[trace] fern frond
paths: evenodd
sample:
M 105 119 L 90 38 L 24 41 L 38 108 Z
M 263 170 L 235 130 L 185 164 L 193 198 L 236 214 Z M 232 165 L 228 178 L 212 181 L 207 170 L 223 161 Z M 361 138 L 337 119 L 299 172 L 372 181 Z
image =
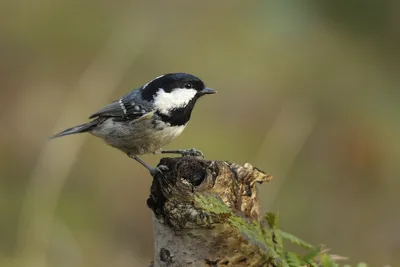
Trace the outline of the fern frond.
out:
M 267 212 L 264 216 L 264 218 L 267 222 L 271 229 L 277 229 L 278 227 L 278 215 L 272 212 Z
M 339 265 L 335 263 L 331 257 L 327 254 L 324 254 L 321 256 L 320 263 L 323 267 L 339 267 Z
M 284 256 L 283 249 L 283 243 L 282 238 L 279 231 L 277 231 L 278 226 L 279 222 L 279 214 L 271 212 L 267 212 L 264 216 L 264 219 L 267 223 L 269 227 L 270 236 L 271 236 L 274 248 L 274 249 L 279 256 L 282 257 Z
M 310 249 L 315 248 L 312 245 L 291 234 L 288 233 L 281 230 L 274 230 L 278 232 L 282 238 L 287 240 L 294 244 L 295 244 L 307 249 Z
M 298 267 L 302 266 L 302 262 L 299 256 L 295 253 L 291 252 L 287 252 L 286 254 L 285 252 L 285 256 L 287 264 L 291 267 Z
M 314 263 L 315 263 L 315 259 L 320 253 L 322 249 L 319 245 L 318 247 L 313 248 L 310 252 L 303 257 L 303 262 L 310 265 Z

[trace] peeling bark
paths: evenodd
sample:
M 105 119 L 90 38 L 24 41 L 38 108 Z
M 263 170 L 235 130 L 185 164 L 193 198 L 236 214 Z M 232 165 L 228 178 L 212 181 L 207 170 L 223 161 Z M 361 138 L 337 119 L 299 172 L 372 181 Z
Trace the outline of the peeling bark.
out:
M 151 188 L 151 192 L 147 203 L 153 214 L 155 248 L 154 267 L 223 266 L 280 266 L 275 264 L 278 259 L 269 255 L 268 243 L 260 226 L 261 217 L 256 185 L 258 183 L 268 182 L 273 178 L 247 163 L 243 166 L 222 161 L 210 161 L 195 157 L 185 157 L 181 158 L 165 158 L 160 161 L 160 165 L 166 165 L 170 170 L 155 176 Z

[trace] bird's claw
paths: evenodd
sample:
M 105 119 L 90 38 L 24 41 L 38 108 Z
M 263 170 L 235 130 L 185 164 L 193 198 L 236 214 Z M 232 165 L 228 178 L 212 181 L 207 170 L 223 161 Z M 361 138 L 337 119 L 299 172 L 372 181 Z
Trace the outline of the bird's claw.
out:
M 193 148 L 191 149 L 183 150 L 182 149 L 181 154 L 184 158 L 186 156 L 203 157 L 204 159 L 204 154 L 199 150 L 197 150 Z
M 168 171 L 170 169 L 165 165 L 160 165 L 155 168 L 153 168 L 149 170 L 151 175 L 154 177 L 157 174 L 163 174 L 164 171 Z

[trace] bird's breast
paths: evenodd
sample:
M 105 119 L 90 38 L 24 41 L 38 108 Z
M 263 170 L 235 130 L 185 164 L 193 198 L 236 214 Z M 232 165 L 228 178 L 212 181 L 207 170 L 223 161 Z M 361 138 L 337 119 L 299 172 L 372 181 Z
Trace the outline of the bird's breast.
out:
M 187 125 L 171 126 L 171 123 L 166 123 L 160 120 L 150 120 L 140 120 L 129 122 L 116 122 L 112 120 L 104 122 L 100 131 L 93 132 L 93 134 L 105 140 L 108 144 L 125 152 L 137 155 L 152 153 L 158 150 L 169 143 L 181 134 Z
M 164 124 L 164 125 L 152 128 L 144 127 L 136 132 L 131 137 L 127 138 L 127 142 L 131 145 L 138 151 L 137 154 L 143 154 L 152 153 L 158 150 L 169 143 L 176 138 L 182 133 L 185 128 L 185 125 L 179 126 L 171 126 L 168 124 Z

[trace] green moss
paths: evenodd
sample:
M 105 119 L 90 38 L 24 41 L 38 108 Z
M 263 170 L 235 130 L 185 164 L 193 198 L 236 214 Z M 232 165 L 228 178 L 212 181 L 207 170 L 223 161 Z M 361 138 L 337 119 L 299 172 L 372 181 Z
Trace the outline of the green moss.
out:
M 266 260 L 271 266 L 282 267 L 301 267 L 299 266 L 315 267 L 319 266 L 326 267 L 340 267 L 334 261 L 331 256 L 324 251 L 322 247 L 315 247 L 295 236 L 279 229 L 279 218 L 275 213 L 269 212 L 264 216 L 264 220 L 260 222 L 247 218 L 242 214 L 236 213 L 229 207 L 216 195 L 196 193 L 195 196 L 195 205 L 199 208 L 203 210 L 219 217 L 220 222 L 224 222 L 232 226 L 251 244 L 255 246 L 263 253 Z M 304 257 L 296 253 L 288 251 L 284 251 L 283 240 L 286 240 L 307 250 L 308 250 Z M 365 263 L 360 263 L 356 267 L 366 267 Z M 348 264 L 343 266 L 351 267 Z

